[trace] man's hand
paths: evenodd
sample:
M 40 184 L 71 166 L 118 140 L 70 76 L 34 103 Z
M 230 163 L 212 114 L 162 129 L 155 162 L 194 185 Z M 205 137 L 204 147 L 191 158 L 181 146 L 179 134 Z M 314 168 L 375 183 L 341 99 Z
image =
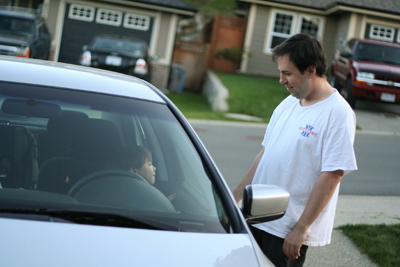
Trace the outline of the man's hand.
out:
M 317 218 L 330 200 L 335 191 L 338 184 L 344 174 L 343 169 L 330 172 L 322 172 L 315 185 L 305 209 L 295 227 L 284 240 L 283 251 L 285 255 L 292 259 L 298 259 L 300 256 L 300 249 L 306 240 L 308 229 L 310 226 Z
M 246 186 L 252 183 L 253 178 L 260 161 L 262 156 L 264 152 L 264 146 L 261 151 L 257 155 L 253 161 L 248 171 L 243 179 L 239 184 L 232 192 L 235 199 L 238 204 L 241 199 L 242 199 L 243 195 L 243 191 Z
M 304 243 L 306 239 L 307 235 L 307 230 L 300 229 L 300 227 L 295 227 L 284 240 L 283 251 L 285 255 L 291 259 L 298 259 L 300 256 L 300 249 L 301 247 Z

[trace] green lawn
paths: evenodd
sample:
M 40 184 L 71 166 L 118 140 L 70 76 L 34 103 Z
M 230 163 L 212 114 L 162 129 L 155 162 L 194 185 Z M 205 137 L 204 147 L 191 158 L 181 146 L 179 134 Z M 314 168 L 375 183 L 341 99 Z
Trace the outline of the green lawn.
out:
M 365 225 L 347 225 L 339 227 L 345 235 L 349 237 L 362 253 L 364 253 L 374 262 L 381 267 L 392 267 L 399 266 L 400 260 L 400 255 L 399 251 L 400 247 L 400 224 L 388 225 L 383 224 L 377 225 Z
M 222 112 L 213 112 L 210 108 L 210 106 L 207 99 L 204 95 L 200 94 L 183 93 L 183 94 L 170 93 L 166 95 L 180 110 L 184 114 L 186 118 L 191 119 L 217 120 L 226 120 L 226 118 Z
M 229 113 L 235 113 L 255 116 L 263 119 L 263 122 L 268 123 L 274 109 L 283 99 L 289 95 L 284 86 L 279 83 L 277 78 L 271 78 L 255 76 L 250 76 L 217 72 L 216 74 L 229 91 L 228 106 L 229 104 Z M 191 94 L 187 93 L 181 94 L 168 93 L 167 95 L 183 113 L 188 118 L 215 120 L 234 120 L 224 116 L 224 112 L 212 112 L 205 96 L 201 94 Z
M 279 103 L 289 95 L 284 85 L 279 84 L 279 78 L 272 78 L 257 76 L 250 76 L 217 72 L 216 75 L 229 90 L 229 99 L 228 97 L 229 112 L 249 115 L 258 117 L 263 119 L 264 122 L 269 122 L 271 116 L 274 110 Z

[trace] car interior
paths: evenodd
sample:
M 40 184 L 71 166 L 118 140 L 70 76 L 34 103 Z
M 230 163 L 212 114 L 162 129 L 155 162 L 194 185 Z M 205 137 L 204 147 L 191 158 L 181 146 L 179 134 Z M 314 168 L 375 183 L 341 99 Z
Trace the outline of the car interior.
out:
M 185 131 L 166 105 L 143 100 L 60 88 L 51 88 L 42 86 L 0 83 L 0 136 L 1 170 L 0 209 L 14 212 L 29 209 L 36 211 L 52 209 L 66 211 L 115 214 L 136 217 L 161 224 L 168 224 L 170 229 L 181 231 L 220 232 L 231 232 L 232 228 L 225 212 L 218 191 L 202 159 Z M 121 147 L 133 145 L 144 146 L 151 152 L 153 164 L 156 168 L 155 184 L 151 185 L 143 177 L 128 170 L 116 169 L 110 165 L 114 152 Z

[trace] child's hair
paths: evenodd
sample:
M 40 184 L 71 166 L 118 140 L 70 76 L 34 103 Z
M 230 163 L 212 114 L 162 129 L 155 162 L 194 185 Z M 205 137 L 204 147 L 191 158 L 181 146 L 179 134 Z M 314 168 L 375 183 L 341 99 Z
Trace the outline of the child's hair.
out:
M 112 165 L 111 167 L 115 168 L 119 168 L 128 170 L 133 169 L 138 169 L 142 167 L 146 160 L 152 161 L 152 156 L 148 149 L 142 146 L 126 146 L 117 150 L 111 159 Z

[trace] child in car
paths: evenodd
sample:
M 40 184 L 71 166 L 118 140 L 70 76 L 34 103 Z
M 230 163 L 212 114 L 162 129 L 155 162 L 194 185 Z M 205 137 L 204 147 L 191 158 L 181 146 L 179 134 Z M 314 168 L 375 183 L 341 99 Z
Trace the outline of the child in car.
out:
M 112 167 L 124 169 L 128 170 L 137 174 L 145 179 L 145 180 L 153 186 L 155 182 L 155 178 L 156 172 L 155 174 L 156 167 L 152 165 L 152 158 L 151 154 L 148 149 L 142 146 L 127 146 L 121 148 L 117 150 L 115 154 L 111 160 L 113 161 Z
M 154 185 L 156 172 L 155 174 L 156 167 L 152 163 L 152 156 L 149 150 L 142 146 L 126 146 L 117 150 L 111 159 L 112 165 L 111 167 L 116 168 L 125 169 L 135 173 L 144 178 L 149 184 Z M 176 198 L 176 194 L 172 194 L 167 198 L 171 201 Z

